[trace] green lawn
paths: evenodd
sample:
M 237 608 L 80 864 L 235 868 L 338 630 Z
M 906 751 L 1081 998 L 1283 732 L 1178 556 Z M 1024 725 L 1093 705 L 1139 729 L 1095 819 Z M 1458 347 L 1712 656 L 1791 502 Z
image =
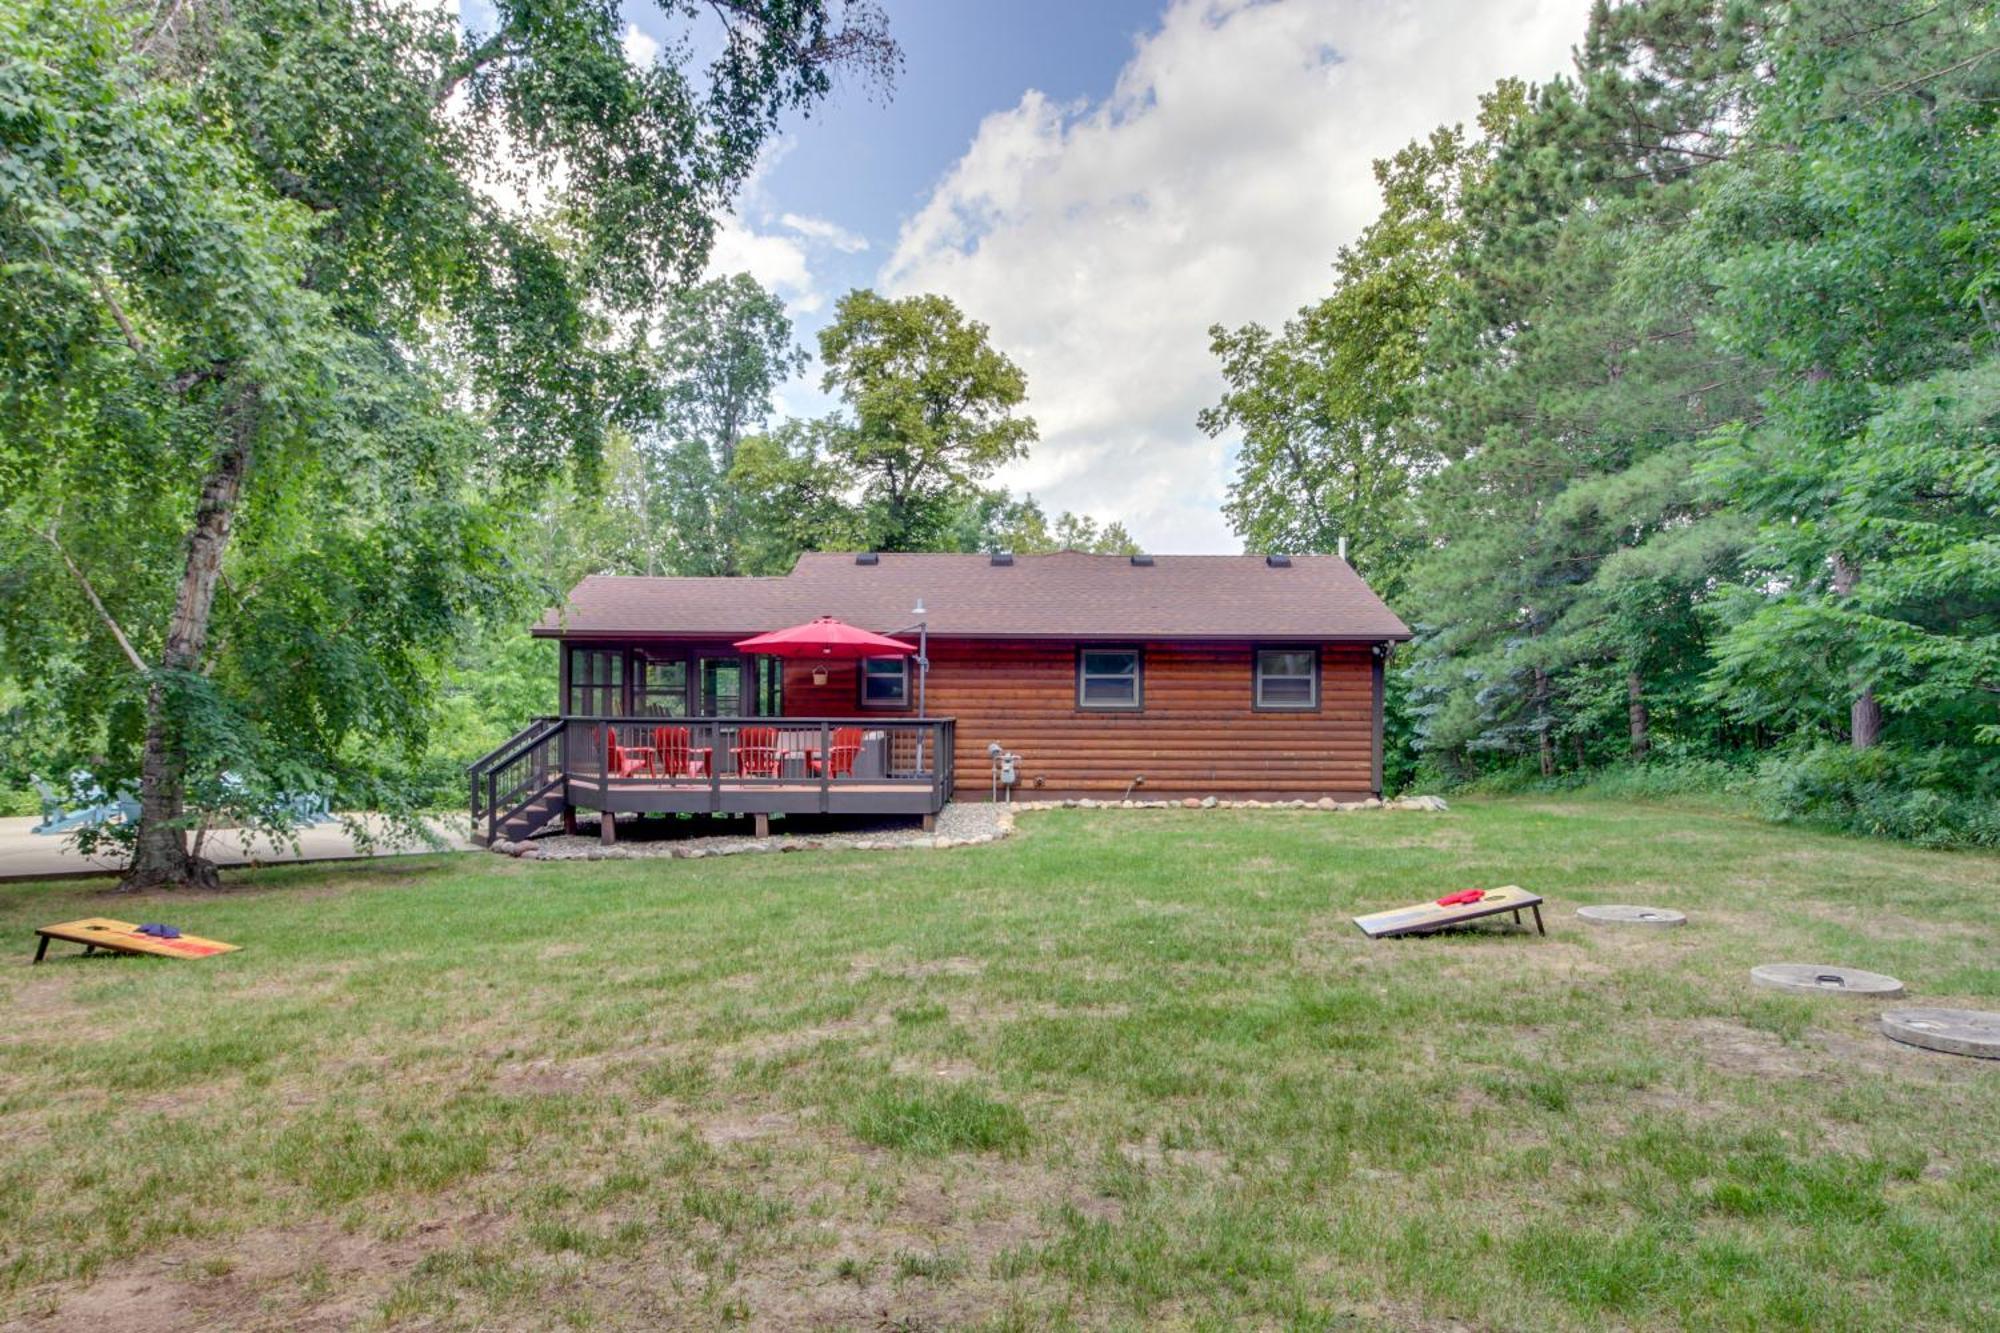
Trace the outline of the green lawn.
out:
M 2000 1064 L 1911 1051 L 1873 1033 L 1874 1004 L 1755 991 L 1745 973 L 1756 961 L 1836 961 L 1899 975 L 1919 1002 L 2000 1007 L 2000 858 L 1918 852 L 1665 807 L 1518 800 L 1466 803 L 1448 815 L 1069 811 L 1024 816 L 1008 843 L 971 849 L 535 865 L 481 856 L 257 872 L 219 896 L 122 901 L 74 886 L 0 886 L 0 1316 L 37 1328 L 714 1326 L 1138 1326 L 1922 1328 L 2000 1325 Z M 1551 938 L 1494 931 L 1369 944 L 1348 916 L 1457 888 L 1506 881 L 1546 893 Z M 98 912 L 177 924 L 245 947 L 204 963 L 79 958 L 26 967 L 33 924 Z M 1612 900 L 1674 905 L 1694 918 L 1679 932 L 1589 928 L 1572 908 Z

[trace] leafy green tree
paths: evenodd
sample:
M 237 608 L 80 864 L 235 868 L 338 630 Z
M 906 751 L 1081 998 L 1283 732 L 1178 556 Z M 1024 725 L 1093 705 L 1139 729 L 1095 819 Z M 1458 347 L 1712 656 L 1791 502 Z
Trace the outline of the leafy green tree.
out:
M 1771 37 L 1772 84 L 1759 100 L 1750 138 L 1763 151 L 1742 153 L 1715 174 L 1699 232 L 1719 291 L 1718 329 L 1727 347 L 1774 374 L 1760 412 L 1713 440 L 1709 477 L 1758 523 L 1749 580 L 1722 604 L 1711 696 L 1738 718 L 1811 742 L 1844 741 L 1860 751 L 1891 740 L 1905 756 L 1955 754 L 1956 762 L 1934 767 L 1906 758 L 1903 769 L 1988 798 L 2000 776 L 2000 481 L 2000 315 L 1994 258 L 2000 226 L 2000 154 L 1994 142 L 1999 84 L 1990 5 L 1828 4 L 1800 10 Z
M 1031 494 L 1018 497 L 1001 488 L 982 490 L 961 506 L 953 522 L 946 549 L 968 552 L 1005 551 L 1026 554 L 1041 554 L 1067 550 L 1105 554 L 1137 554 L 1141 549 L 1120 521 L 1100 524 L 1092 518 L 1064 510 L 1051 522 L 1039 502 Z
M 1345 546 L 1354 564 L 1386 595 L 1394 596 L 1418 538 L 1410 501 L 1416 480 L 1435 466 L 1433 447 L 1414 414 L 1415 397 L 1424 377 L 1427 334 L 1455 277 L 1453 264 L 1462 229 L 1458 200 L 1468 177 L 1482 169 L 1489 152 L 1487 140 L 1467 141 L 1461 128 L 1440 129 L 1374 166 L 1385 209 L 1355 245 L 1339 250 L 1334 294 L 1302 310 L 1276 333 L 1254 323 L 1235 330 L 1211 327 L 1211 349 L 1220 362 L 1226 388 L 1220 403 L 1201 412 L 1198 424 L 1212 436 L 1239 429 L 1243 436 L 1225 513 L 1250 550 L 1327 552 Z M 1521 90 L 1510 84 L 1496 100 L 1496 118 Z
M 745 523 L 742 562 L 745 573 L 770 575 L 787 573 L 802 550 L 873 550 L 877 542 L 870 514 L 856 503 L 857 476 L 849 457 L 849 428 L 835 417 L 805 421 L 790 419 L 763 435 L 744 439 L 729 480 L 744 502 Z
M 891 551 L 935 549 L 944 537 L 953 512 L 979 484 L 1005 463 L 1024 457 L 1037 432 L 1033 420 L 1016 412 L 1026 395 L 1026 377 L 1012 361 L 989 344 L 987 326 L 967 318 L 949 298 L 928 294 L 892 299 L 858 289 L 840 299 L 834 320 L 819 334 L 824 390 L 841 396 L 850 418 L 826 437 L 830 450 L 850 471 L 878 548 Z
M 742 572 L 739 552 L 745 541 L 743 503 L 729 479 L 743 437 L 764 427 L 775 387 L 806 364 L 805 352 L 792 342 L 792 326 L 781 302 L 747 274 L 707 281 L 671 299 L 658 338 L 658 355 L 663 368 L 665 406 L 660 422 L 640 438 L 637 499 L 645 536 L 644 557 L 634 572 L 722 576 Z
M 522 489 L 566 459 L 593 470 L 607 432 L 653 407 L 642 348 L 623 345 L 614 330 L 700 271 L 715 222 L 782 113 L 814 103 L 844 64 L 886 70 L 897 58 L 876 10 L 785 0 L 670 5 L 678 21 L 721 20 L 719 54 L 699 75 L 678 58 L 640 69 L 625 59 L 618 8 L 585 0 L 500 0 L 491 32 L 469 33 L 452 16 L 392 3 L 246 0 L 126 14 L 103 4 L 22 3 L 1 11 L 0 248 L 10 266 L 1 308 L 6 516 L 43 555 L 10 560 L 8 619 L 5 645 L 20 680 L 68 679 L 74 750 L 99 745 L 107 781 L 137 773 L 143 811 L 128 886 L 213 880 L 186 840 L 194 814 L 248 788 L 281 828 L 277 792 L 337 780 L 357 802 L 393 804 L 379 772 L 356 758 L 358 737 L 399 733 L 420 746 L 436 661 L 469 621 L 524 596 L 504 561 L 509 538 L 474 477 L 514 478 Z M 118 671 L 71 669 L 111 653 Z
M 1692 677 L 1682 652 L 1701 652 L 1700 607 L 1717 580 L 1733 576 L 1743 525 L 1708 521 L 1721 506 L 1692 482 L 1697 439 L 1749 407 L 1759 384 L 1704 334 L 1713 294 L 1680 255 L 1701 171 L 1716 158 L 1755 65 L 1745 9 L 1673 1 L 1596 9 L 1575 80 L 1556 80 L 1494 122 L 1502 131 L 1489 166 L 1463 195 L 1464 227 L 1448 301 L 1436 324 L 1419 411 L 1443 465 L 1424 480 L 1417 502 L 1427 546 L 1410 577 L 1410 598 L 1424 633 L 1416 658 L 1421 740 L 1442 763 L 1469 766 L 1482 754 L 1533 754 L 1545 777 L 1570 755 L 1579 767 L 1620 753 L 1644 757 L 1659 713 L 1686 722 Z

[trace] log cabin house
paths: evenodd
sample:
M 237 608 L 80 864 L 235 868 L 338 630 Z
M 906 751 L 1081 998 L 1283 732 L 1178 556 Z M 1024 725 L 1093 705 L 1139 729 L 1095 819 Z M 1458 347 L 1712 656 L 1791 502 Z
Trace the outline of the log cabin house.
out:
M 933 816 L 948 799 L 989 799 L 999 789 L 997 752 L 1016 757 L 1007 772 L 1022 799 L 1094 796 L 1356 799 L 1381 793 L 1384 662 L 1409 631 L 1342 558 L 1331 556 L 1108 556 L 1066 552 L 1049 555 L 808 553 L 781 577 L 587 577 L 532 632 L 559 643 L 559 715 L 540 719 L 470 769 L 476 836 L 515 839 L 576 811 L 751 814 L 807 813 Z M 804 662 L 743 653 L 736 641 L 825 616 L 922 646 L 922 656 Z

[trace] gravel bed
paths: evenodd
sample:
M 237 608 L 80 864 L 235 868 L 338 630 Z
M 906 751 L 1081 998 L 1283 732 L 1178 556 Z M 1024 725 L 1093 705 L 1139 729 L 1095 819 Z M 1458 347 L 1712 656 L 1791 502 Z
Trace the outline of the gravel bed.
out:
M 953 801 L 938 814 L 935 832 L 926 833 L 916 817 L 891 818 L 816 816 L 792 816 L 772 819 L 773 836 L 762 838 L 722 830 L 747 826 L 748 819 L 695 818 L 619 819 L 616 843 L 608 848 L 601 843 L 596 820 L 580 822 L 578 836 L 549 833 L 518 844 L 496 845 L 493 850 L 552 859 L 624 859 L 644 857 L 695 858 L 757 852 L 776 852 L 828 848 L 875 850 L 984 844 L 1006 836 L 1012 830 L 1012 811 L 1005 805 Z

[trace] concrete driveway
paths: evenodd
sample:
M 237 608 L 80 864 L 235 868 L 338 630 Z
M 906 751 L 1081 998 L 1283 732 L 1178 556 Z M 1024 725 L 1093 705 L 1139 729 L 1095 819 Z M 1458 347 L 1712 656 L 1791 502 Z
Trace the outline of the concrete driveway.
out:
M 0 882 L 119 874 L 119 865 L 108 858 L 86 858 L 67 835 L 38 835 L 30 832 L 38 820 L 31 817 L 0 818 Z M 430 850 L 420 847 L 379 848 L 371 854 L 358 851 L 343 825 L 321 824 L 300 832 L 298 851 L 275 849 L 261 840 L 248 847 L 242 834 L 234 829 L 211 832 L 204 846 L 204 854 L 222 866 L 306 861 L 325 861 L 412 854 Z M 436 819 L 431 825 L 454 851 L 476 850 L 466 837 L 463 820 Z M 364 816 L 373 828 L 374 816 Z

